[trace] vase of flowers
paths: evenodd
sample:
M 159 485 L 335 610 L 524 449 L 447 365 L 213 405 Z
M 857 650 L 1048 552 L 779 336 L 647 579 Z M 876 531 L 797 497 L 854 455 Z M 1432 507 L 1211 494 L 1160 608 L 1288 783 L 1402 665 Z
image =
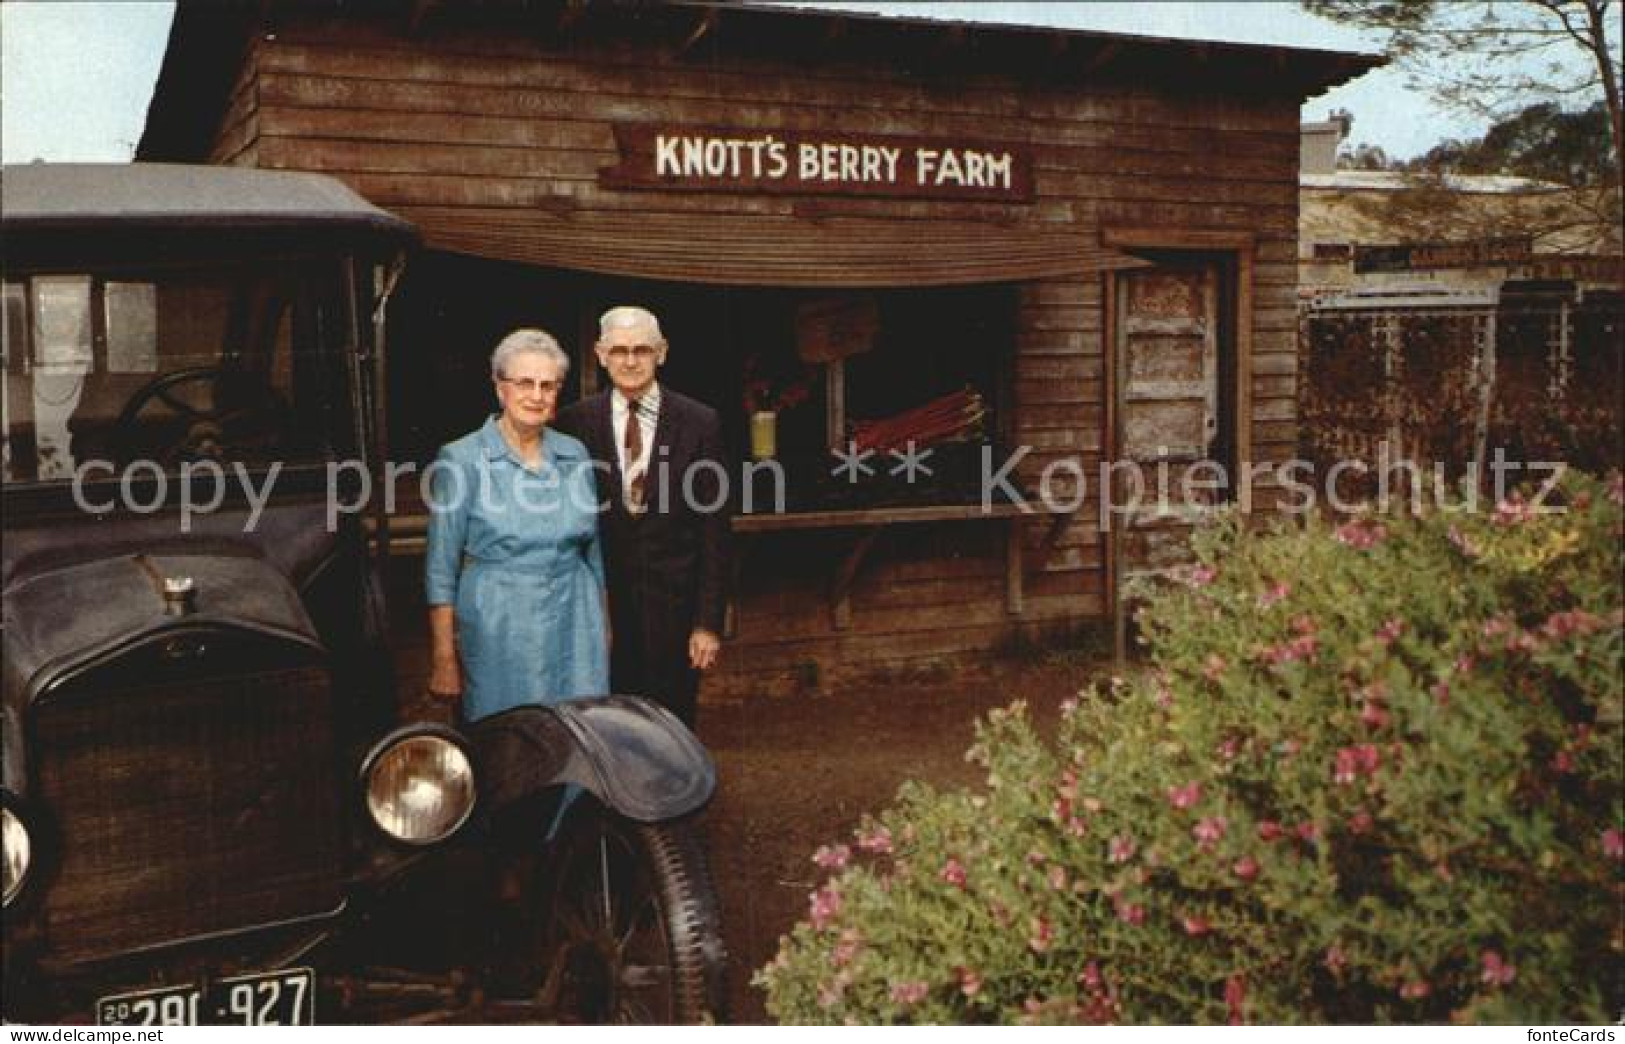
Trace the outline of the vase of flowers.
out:
M 799 377 L 776 380 L 763 374 L 757 357 L 753 356 L 746 360 L 743 401 L 744 409 L 749 418 L 751 457 L 756 460 L 773 459 L 777 454 L 777 423 L 779 414 L 804 402 L 810 395 L 811 372 L 805 369 Z

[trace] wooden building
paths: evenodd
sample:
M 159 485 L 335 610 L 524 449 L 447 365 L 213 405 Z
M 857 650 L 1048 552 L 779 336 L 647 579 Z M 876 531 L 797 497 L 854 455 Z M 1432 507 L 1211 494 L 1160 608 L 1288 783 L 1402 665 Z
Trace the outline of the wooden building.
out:
M 702 3 L 637 4 L 542 0 L 206 3 L 181 1 L 138 158 L 326 171 L 421 227 L 425 241 L 392 305 L 390 424 L 394 456 L 423 460 L 490 408 L 484 360 L 499 335 L 517 324 L 543 325 L 572 350 L 578 392 L 598 380 L 589 350 L 597 314 L 614 303 L 642 302 L 660 314 L 673 350 L 662 380 L 718 407 L 741 457 L 750 445 L 746 394 L 775 406 L 785 511 L 770 510 L 776 480 L 759 472 L 744 482 L 755 510 L 736 519 L 738 578 L 727 668 L 706 694 L 810 686 L 845 668 L 921 664 L 1068 634 L 1110 616 L 1121 575 L 1177 551 L 1181 513 L 1125 526 L 1101 512 L 1101 463 L 1124 458 L 1169 464 L 1286 460 L 1294 452 L 1299 109 L 1305 98 L 1357 76 L 1381 60 L 1339 53 Z M 878 452 L 869 475 L 836 473 L 829 452 L 880 421 L 932 402 L 963 425 L 908 482 L 897 456 Z M 1257 483 L 1222 493 L 1267 509 L 1272 489 Z M 1034 513 L 1010 504 L 1009 489 L 1050 494 Z

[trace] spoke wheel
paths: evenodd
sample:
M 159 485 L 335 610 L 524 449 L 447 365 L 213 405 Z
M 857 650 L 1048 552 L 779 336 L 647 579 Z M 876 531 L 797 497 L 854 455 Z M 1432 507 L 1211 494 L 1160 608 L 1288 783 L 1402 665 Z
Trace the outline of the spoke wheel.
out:
M 547 951 L 544 960 L 556 985 L 557 1016 L 562 1022 L 590 1024 L 683 1024 L 723 1020 L 725 996 L 725 956 L 719 926 L 718 905 L 702 846 L 691 821 L 641 825 L 621 818 L 586 800 L 552 857 L 543 918 Z

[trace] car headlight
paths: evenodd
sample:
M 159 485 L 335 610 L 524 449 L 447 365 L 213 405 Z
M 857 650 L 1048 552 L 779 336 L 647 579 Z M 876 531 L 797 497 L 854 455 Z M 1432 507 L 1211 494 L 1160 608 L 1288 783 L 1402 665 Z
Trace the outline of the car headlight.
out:
M 26 827 L 10 808 L 0 807 L 0 859 L 3 863 L 3 904 L 9 906 L 21 891 L 29 870 L 31 861 L 31 841 Z
M 469 817 L 476 801 L 473 769 L 467 754 L 458 744 L 440 735 L 418 733 L 384 740 L 368 760 L 364 772 L 366 802 L 369 813 L 382 832 L 399 841 L 420 845 L 432 844 L 451 836 Z

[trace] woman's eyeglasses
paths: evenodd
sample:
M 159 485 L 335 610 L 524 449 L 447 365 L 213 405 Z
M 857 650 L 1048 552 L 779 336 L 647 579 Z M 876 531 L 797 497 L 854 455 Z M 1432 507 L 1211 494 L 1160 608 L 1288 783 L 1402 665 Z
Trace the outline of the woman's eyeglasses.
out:
M 543 380 L 532 378 L 513 378 L 503 377 L 498 379 L 525 394 L 534 394 L 557 395 L 563 384 L 560 380 Z

